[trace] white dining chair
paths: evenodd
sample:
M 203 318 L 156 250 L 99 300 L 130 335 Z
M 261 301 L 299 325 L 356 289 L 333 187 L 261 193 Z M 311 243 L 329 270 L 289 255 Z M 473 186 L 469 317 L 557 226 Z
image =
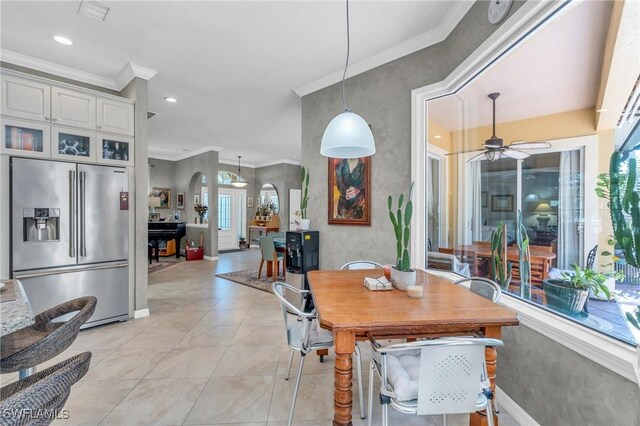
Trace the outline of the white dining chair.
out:
M 369 269 L 382 269 L 385 267 L 381 264 L 373 261 L 365 260 L 354 260 L 356 261 L 351 261 L 343 265 L 339 270 L 348 270 Z
M 502 290 L 496 282 L 483 277 L 472 277 L 455 281 L 454 284 L 462 286 L 466 288 L 473 293 L 478 295 L 495 303 L 500 299 Z
M 316 313 L 303 311 L 288 301 L 284 292 L 295 292 L 302 296 L 302 306 L 304 306 L 307 298 L 311 296 L 310 290 L 302 290 L 281 282 L 273 282 L 272 287 L 273 292 L 279 300 L 284 317 L 288 347 L 292 350 L 285 378 L 288 381 L 293 358 L 296 352 L 300 353 L 301 357 L 288 419 L 288 426 L 292 424 L 294 412 L 306 354 L 316 350 L 333 348 L 333 334 L 319 327 Z M 355 352 L 358 369 L 357 373 L 360 390 L 359 394 L 361 411 L 361 419 L 365 418 L 364 398 L 362 388 L 361 357 L 359 349 L 356 344 Z M 290 316 L 288 311 L 297 316 L 295 321 L 289 322 Z
M 374 337 L 370 337 L 372 349 L 379 357 L 374 356 L 370 364 L 368 403 L 368 425 L 371 425 L 373 405 L 374 371 L 380 379 L 379 395 L 382 407 L 382 425 L 388 426 L 388 405 L 402 413 L 416 415 L 444 415 L 444 422 L 446 426 L 446 414 L 470 413 L 486 409 L 488 424 L 493 426 L 493 413 L 491 401 L 493 397 L 487 372 L 485 358 L 485 347 L 503 346 L 503 342 L 497 339 L 466 337 L 448 337 L 382 346 Z

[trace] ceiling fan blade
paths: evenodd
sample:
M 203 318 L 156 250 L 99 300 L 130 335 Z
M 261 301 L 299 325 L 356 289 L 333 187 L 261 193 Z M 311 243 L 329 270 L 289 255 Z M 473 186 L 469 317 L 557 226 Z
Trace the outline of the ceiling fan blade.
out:
M 503 156 L 505 156 L 513 159 L 522 160 L 527 158 L 530 157 L 530 154 L 523 151 L 517 150 L 509 147 L 505 147 L 508 149 L 506 149 L 502 152 Z
M 484 148 L 480 148 L 482 149 L 476 149 L 472 150 L 462 151 L 450 153 L 446 153 L 445 156 L 456 155 L 469 153 L 481 151 L 484 151 Z
M 467 163 L 480 160 L 485 158 L 485 156 L 486 152 L 481 152 L 481 153 L 476 155 L 472 157 L 466 161 Z
M 509 147 L 519 149 L 542 149 L 551 148 L 551 145 L 547 142 L 516 142 L 509 145 L 507 146 Z

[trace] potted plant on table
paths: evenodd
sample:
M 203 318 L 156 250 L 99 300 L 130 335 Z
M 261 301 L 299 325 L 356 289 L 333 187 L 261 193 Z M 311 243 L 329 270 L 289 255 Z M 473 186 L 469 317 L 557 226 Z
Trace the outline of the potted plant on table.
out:
M 406 204 L 404 202 L 404 194 L 400 193 L 397 204 L 396 213 L 393 212 L 393 200 L 391 194 L 388 198 L 388 206 L 389 216 L 394 229 L 396 240 L 396 244 L 397 258 L 396 265 L 391 267 L 390 277 L 394 286 L 400 290 L 406 291 L 407 287 L 415 285 L 416 279 L 416 271 L 410 267 L 409 241 L 410 237 L 410 225 L 412 217 L 413 204 L 411 200 L 413 184 L 412 182 L 409 191 Z M 402 209 L 404 204 L 404 211 Z
M 588 268 L 584 269 L 573 263 L 571 272 L 562 272 L 562 278 L 556 279 L 548 279 L 543 281 L 543 288 L 548 306 L 555 310 L 570 316 L 578 316 L 584 309 L 590 291 L 597 295 L 602 293 L 607 299 L 611 296 L 608 288 L 604 283 L 611 277 L 615 278 L 619 277 L 620 273 L 616 272 L 601 273 Z

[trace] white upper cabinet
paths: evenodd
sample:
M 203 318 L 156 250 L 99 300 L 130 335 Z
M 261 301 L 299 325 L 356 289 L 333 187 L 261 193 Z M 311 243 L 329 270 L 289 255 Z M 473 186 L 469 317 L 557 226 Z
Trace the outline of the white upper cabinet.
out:
M 134 105 L 131 103 L 120 101 L 109 98 L 105 98 L 97 96 L 97 131 L 114 133 L 131 136 L 134 136 Z
M 51 85 L 36 82 L 31 80 L 2 75 L 2 100 L 1 113 L 3 115 L 45 122 L 49 122 L 51 115 Z
M 52 88 L 52 115 L 51 122 L 57 125 L 65 125 L 79 128 L 92 129 L 96 129 L 96 97 L 97 96 L 54 86 Z

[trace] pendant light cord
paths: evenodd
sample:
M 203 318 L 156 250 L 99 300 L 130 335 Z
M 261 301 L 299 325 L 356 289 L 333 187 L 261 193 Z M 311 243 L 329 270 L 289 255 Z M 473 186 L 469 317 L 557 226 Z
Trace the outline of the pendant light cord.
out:
M 349 11 L 349 0 L 346 0 L 346 19 L 347 41 L 347 52 L 345 64 L 345 68 L 343 73 L 342 82 L 342 100 L 345 110 L 348 111 L 346 91 L 345 88 L 345 80 L 349 62 L 350 50 L 350 34 Z

